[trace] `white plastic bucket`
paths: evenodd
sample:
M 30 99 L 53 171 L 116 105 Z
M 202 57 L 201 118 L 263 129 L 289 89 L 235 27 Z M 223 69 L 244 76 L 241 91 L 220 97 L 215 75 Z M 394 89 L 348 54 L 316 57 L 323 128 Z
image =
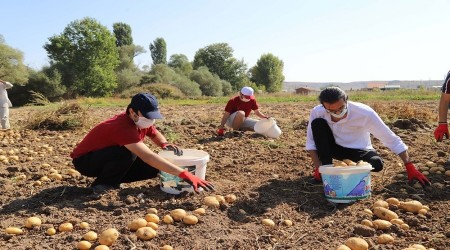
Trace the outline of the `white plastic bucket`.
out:
M 324 165 L 319 167 L 319 172 L 321 173 L 325 196 L 328 200 L 334 203 L 348 203 L 367 198 L 371 196 L 371 177 L 370 173 L 373 168 L 371 165 L 342 167 L 335 167 L 331 164 L 329 165 Z
M 261 134 L 268 137 L 276 139 L 277 138 L 281 135 L 282 131 L 281 130 L 276 123 L 275 119 L 274 118 L 271 118 L 267 119 L 262 119 L 257 122 L 254 127 L 254 131 L 259 134 Z
M 163 151 L 159 152 L 159 155 L 174 164 L 181 168 L 186 169 L 193 174 L 201 179 L 205 179 L 207 163 L 209 160 L 209 155 L 206 151 L 191 149 L 183 149 L 183 155 L 179 156 L 175 155 L 173 151 Z M 163 171 L 160 171 L 160 189 L 165 192 L 171 194 L 179 194 L 185 191 L 190 192 L 194 192 L 193 187 L 188 183 L 182 179 L 177 176 L 172 175 Z M 199 192 L 203 190 L 202 188 L 198 188 Z

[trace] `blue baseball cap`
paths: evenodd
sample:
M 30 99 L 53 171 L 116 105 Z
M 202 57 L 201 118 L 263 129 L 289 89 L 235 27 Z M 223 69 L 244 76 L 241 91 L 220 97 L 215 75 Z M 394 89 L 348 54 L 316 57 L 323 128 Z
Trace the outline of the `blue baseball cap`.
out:
M 162 119 L 163 117 L 160 113 L 158 107 L 158 103 L 155 96 L 151 94 L 147 93 L 139 93 L 132 97 L 131 104 L 130 102 L 130 107 L 141 112 L 143 116 L 149 119 Z

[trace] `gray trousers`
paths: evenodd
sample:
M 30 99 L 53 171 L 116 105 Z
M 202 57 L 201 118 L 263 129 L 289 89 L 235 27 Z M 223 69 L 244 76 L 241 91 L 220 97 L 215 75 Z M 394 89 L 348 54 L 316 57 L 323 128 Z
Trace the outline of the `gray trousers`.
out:
M 0 107 L 0 128 L 3 129 L 10 129 L 9 116 L 9 107 Z

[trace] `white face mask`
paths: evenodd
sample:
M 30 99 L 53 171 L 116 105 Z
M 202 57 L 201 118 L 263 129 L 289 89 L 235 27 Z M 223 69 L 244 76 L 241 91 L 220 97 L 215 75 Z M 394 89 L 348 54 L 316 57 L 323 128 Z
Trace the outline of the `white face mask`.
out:
M 155 124 L 155 119 L 150 119 L 143 117 L 139 117 L 139 120 L 136 122 L 135 123 L 138 128 L 145 129 L 150 127 Z
M 340 114 L 337 114 L 330 112 L 330 115 L 334 117 L 339 119 L 343 117 L 347 114 L 348 109 L 349 108 L 345 107 Z

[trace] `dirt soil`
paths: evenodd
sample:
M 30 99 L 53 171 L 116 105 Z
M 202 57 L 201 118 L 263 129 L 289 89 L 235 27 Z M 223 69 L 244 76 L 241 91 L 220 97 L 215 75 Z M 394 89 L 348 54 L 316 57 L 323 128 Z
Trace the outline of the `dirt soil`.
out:
M 350 204 L 335 204 L 328 202 L 324 196 L 322 184 L 313 181 L 311 161 L 304 148 L 307 122 L 310 110 L 316 103 L 303 103 L 260 104 L 260 110 L 275 118 L 283 132 L 280 138 L 275 140 L 250 132 L 239 135 L 228 133 L 223 137 L 217 137 L 214 133 L 220 121 L 223 105 L 161 105 L 165 120 L 157 122 L 157 126 L 168 138 L 184 148 L 199 149 L 209 152 L 210 160 L 207 165 L 206 179 L 214 183 L 216 191 L 197 194 L 183 194 L 177 196 L 161 192 L 158 179 L 127 184 L 100 197 L 93 195 L 89 186 L 93 179 L 85 177 L 72 177 L 68 171 L 72 166 L 69 154 L 88 130 L 66 131 L 30 130 L 17 129 L 37 112 L 32 107 L 11 109 L 12 130 L 0 132 L 0 155 L 4 155 L 9 161 L 0 161 L 0 249 L 77 249 L 76 245 L 87 231 L 92 230 L 99 233 L 112 226 L 120 232 L 120 237 L 109 249 L 159 249 L 164 245 L 170 245 L 175 249 L 335 249 L 349 238 L 355 236 L 363 238 L 369 243 L 370 249 L 403 249 L 415 243 L 436 249 L 450 249 L 450 216 L 449 212 L 450 196 L 450 177 L 442 173 L 430 173 L 428 177 L 433 183 L 433 187 L 425 190 L 407 185 L 406 175 L 398 157 L 374 138 L 374 147 L 379 151 L 385 162 L 385 169 L 381 172 L 372 174 L 372 197 Z M 387 102 L 367 103 L 376 109 L 392 130 L 400 136 L 408 146 L 414 163 L 423 166 L 430 161 L 444 165 L 446 170 L 450 170 L 448 163 L 450 148 L 449 140 L 436 144 L 433 134 L 437 111 L 437 102 L 416 101 L 412 102 Z M 401 201 L 418 200 L 431 209 L 424 215 L 410 213 L 396 207 L 390 206 L 411 229 L 405 230 L 395 225 L 385 231 L 363 228 L 359 225 L 363 219 L 377 219 L 366 214 L 363 209 L 371 209 L 375 200 L 395 197 Z M 170 225 L 160 222 L 156 237 L 148 241 L 139 240 L 126 226 L 135 218 L 144 218 L 149 208 L 157 208 L 160 220 L 173 209 L 182 208 L 190 213 L 199 207 L 205 207 L 207 214 L 199 217 L 199 224 L 189 226 L 179 222 Z M 237 200 L 233 203 L 224 203 L 217 209 L 207 208 L 202 201 L 205 196 L 236 194 Z M 124 110 L 119 108 L 90 109 L 92 119 L 98 122 Z M 63 222 L 70 222 L 75 226 L 71 232 L 58 232 L 52 236 L 45 234 L 49 227 L 58 228 Z M 42 226 L 31 229 L 25 228 L 24 223 L 29 216 L 38 216 L 42 221 Z M 392 235 L 396 240 L 390 244 L 377 244 L 377 237 L 384 233 Z M 36 183 L 42 176 L 48 176 L 55 170 L 62 175 L 63 180 L 53 180 Z M 24 232 L 20 235 L 5 234 L 6 227 L 20 227 Z M 276 224 L 272 227 L 264 226 L 260 221 L 266 218 L 272 219 Z M 79 222 L 88 222 L 91 229 L 82 229 Z M 293 222 L 292 227 L 282 224 L 287 219 Z M 92 241 L 92 249 L 100 243 Z M 155 146 L 149 145 L 153 150 L 160 151 Z

